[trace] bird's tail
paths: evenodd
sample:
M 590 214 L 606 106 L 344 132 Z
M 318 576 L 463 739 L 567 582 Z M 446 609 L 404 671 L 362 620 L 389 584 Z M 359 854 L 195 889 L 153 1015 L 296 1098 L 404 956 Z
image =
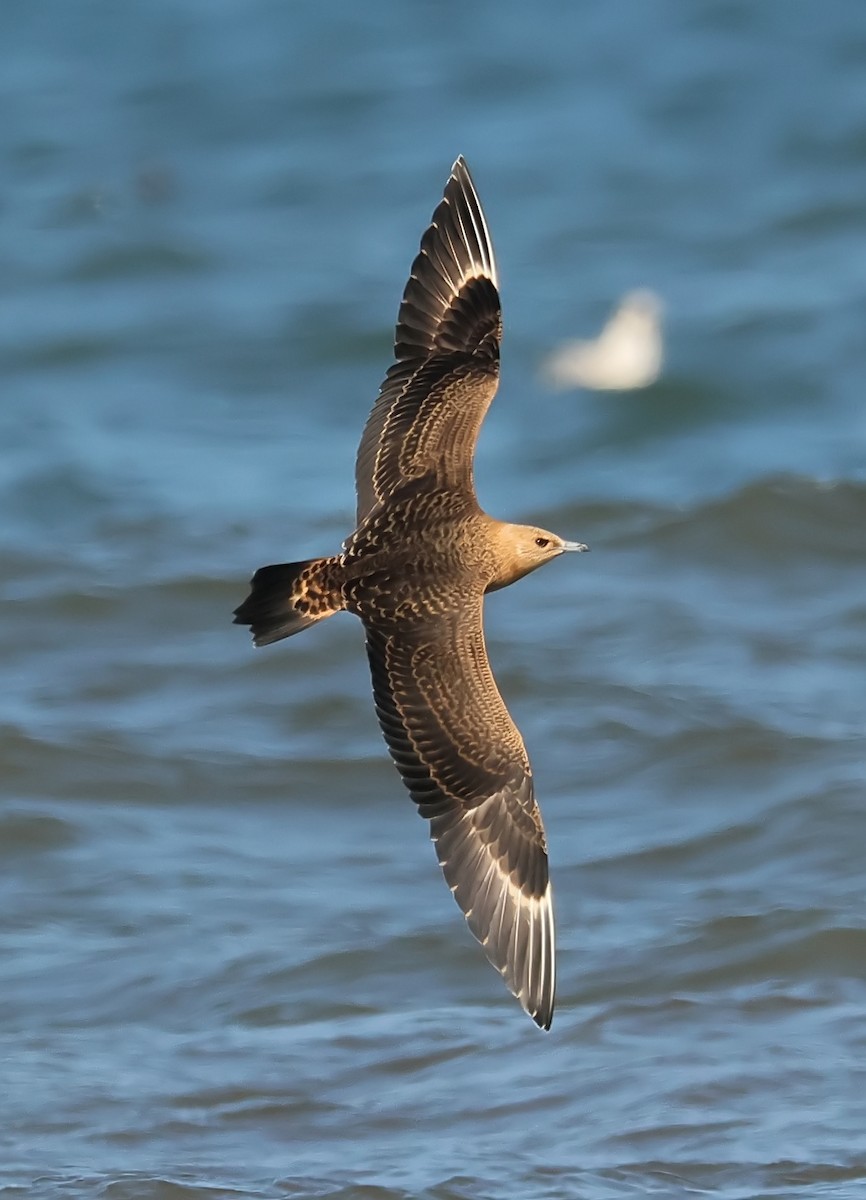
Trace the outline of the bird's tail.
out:
M 250 594 L 234 612 L 234 623 L 250 626 L 255 646 L 263 646 L 290 636 L 344 608 L 341 589 L 342 573 L 339 556 L 292 563 L 268 565 L 257 570 L 252 579 Z

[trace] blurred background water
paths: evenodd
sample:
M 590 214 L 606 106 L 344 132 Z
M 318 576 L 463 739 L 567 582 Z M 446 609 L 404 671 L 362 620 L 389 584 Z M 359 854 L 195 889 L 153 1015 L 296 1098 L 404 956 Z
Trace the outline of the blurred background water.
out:
M 866 28 L 861 0 L 663 0 L 301 4 L 152 0 L 146 5 L 8 1 L 0 9 L 0 572 L 4 613 L 0 631 L 0 1195 L 181 1199 L 216 1196 L 466 1200 L 641 1196 L 866 1197 L 866 962 L 864 766 L 866 443 Z M 485 508 L 590 542 L 593 555 L 556 564 L 488 602 L 488 643 L 500 684 L 532 754 L 551 845 L 559 924 L 559 1007 L 551 1035 L 542 1036 L 509 998 L 466 931 L 375 727 L 360 627 L 347 616 L 262 653 L 229 620 L 258 564 L 332 551 L 352 528 L 354 446 L 389 359 L 396 307 L 416 246 L 458 152 L 468 156 L 498 248 L 506 325 L 502 386 L 479 443 L 478 486 Z M 667 364 L 652 389 L 624 395 L 548 392 L 537 369 L 555 342 L 597 330 L 619 295 L 649 286 L 666 302 Z

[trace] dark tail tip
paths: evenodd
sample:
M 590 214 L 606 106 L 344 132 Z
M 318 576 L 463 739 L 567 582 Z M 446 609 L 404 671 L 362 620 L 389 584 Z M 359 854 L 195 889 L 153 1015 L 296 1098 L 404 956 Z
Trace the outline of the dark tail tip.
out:
M 251 593 L 234 611 L 234 624 L 250 626 L 255 646 L 264 646 L 290 636 L 318 620 L 320 615 L 314 616 L 297 611 L 295 604 L 298 597 L 298 584 L 301 571 L 308 566 L 307 562 L 284 564 L 274 564 L 260 568 L 251 579 Z

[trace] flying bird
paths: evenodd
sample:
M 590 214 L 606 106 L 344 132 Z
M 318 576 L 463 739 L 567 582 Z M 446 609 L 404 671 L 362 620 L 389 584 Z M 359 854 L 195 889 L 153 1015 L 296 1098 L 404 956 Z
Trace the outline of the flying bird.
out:
M 466 163 L 457 159 L 413 264 L 396 321 L 395 355 L 363 432 L 356 463 L 357 524 L 340 553 L 318 559 L 261 567 L 252 578 L 250 594 L 235 611 L 235 623 L 250 626 L 256 646 L 272 644 L 345 609 L 363 621 L 376 711 L 390 753 L 430 832 L 445 878 L 472 931 L 514 995 L 540 1028 L 549 1029 L 554 1009 L 555 973 L 554 924 L 546 839 L 524 743 L 500 695 L 489 664 L 483 632 L 483 595 L 509 584 L 564 553 L 588 548 L 543 529 L 497 521 L 480 508 L 474 488 L 473 463 L 478 431 L 498 386 L 501 319 L 496 266 L 487 224 Z
M 592 340 L 573 340 L 562 343 L 549 357 L 543 367 L 543 373 L 550 385 L 557 389 L 583 387 L 593 390 L 632 390 L 648 387 L 657 380 L 661 372 L 664 351 L 661 321 L 664 306 L 659 297 L 648 289 L 638 289 L 626 294 L 597 337 Z

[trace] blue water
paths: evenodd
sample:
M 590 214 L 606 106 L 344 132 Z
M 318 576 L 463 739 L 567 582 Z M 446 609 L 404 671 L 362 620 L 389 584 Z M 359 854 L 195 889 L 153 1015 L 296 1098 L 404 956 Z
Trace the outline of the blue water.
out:
M 863 880 L 866 495 L 866 28 L 860 1 L 617 0 L 617 4 L 409 4 L 7 2 L 0 9 L 0 573 L 4 618 L 0 626 L 0 1195 L 191 1200 L 211 1196 L 458 1200 L 631 1197 L 866 1197 L 866 911 Z M 260 652 L 229 619 L 257 565 L 334 551 L 352 527 L 354 449 L 389 358 L 396 307 L 419 240 L 458 152 L 469 159 L 498 250 L 505 323 L 502 387 L 481 436 L 477 472 L 481 503 L 501 519 L 536 521 L 593 547 L 489 599 L 486 624 L 493 668 L 530 751 L 550 841 L 559 931 L 559 1003 L 550 1035 L 534 1028 L 484 961 L 443 884 L 425 833 L 386 756 L 373 714 L 360 627 L 347 617 Z M 651 286 L 666 303 L 664 375 L 650 390 L 626 395 L 547 392 L 538 368 L 557 341 L 595 333 L 622 292 Z

